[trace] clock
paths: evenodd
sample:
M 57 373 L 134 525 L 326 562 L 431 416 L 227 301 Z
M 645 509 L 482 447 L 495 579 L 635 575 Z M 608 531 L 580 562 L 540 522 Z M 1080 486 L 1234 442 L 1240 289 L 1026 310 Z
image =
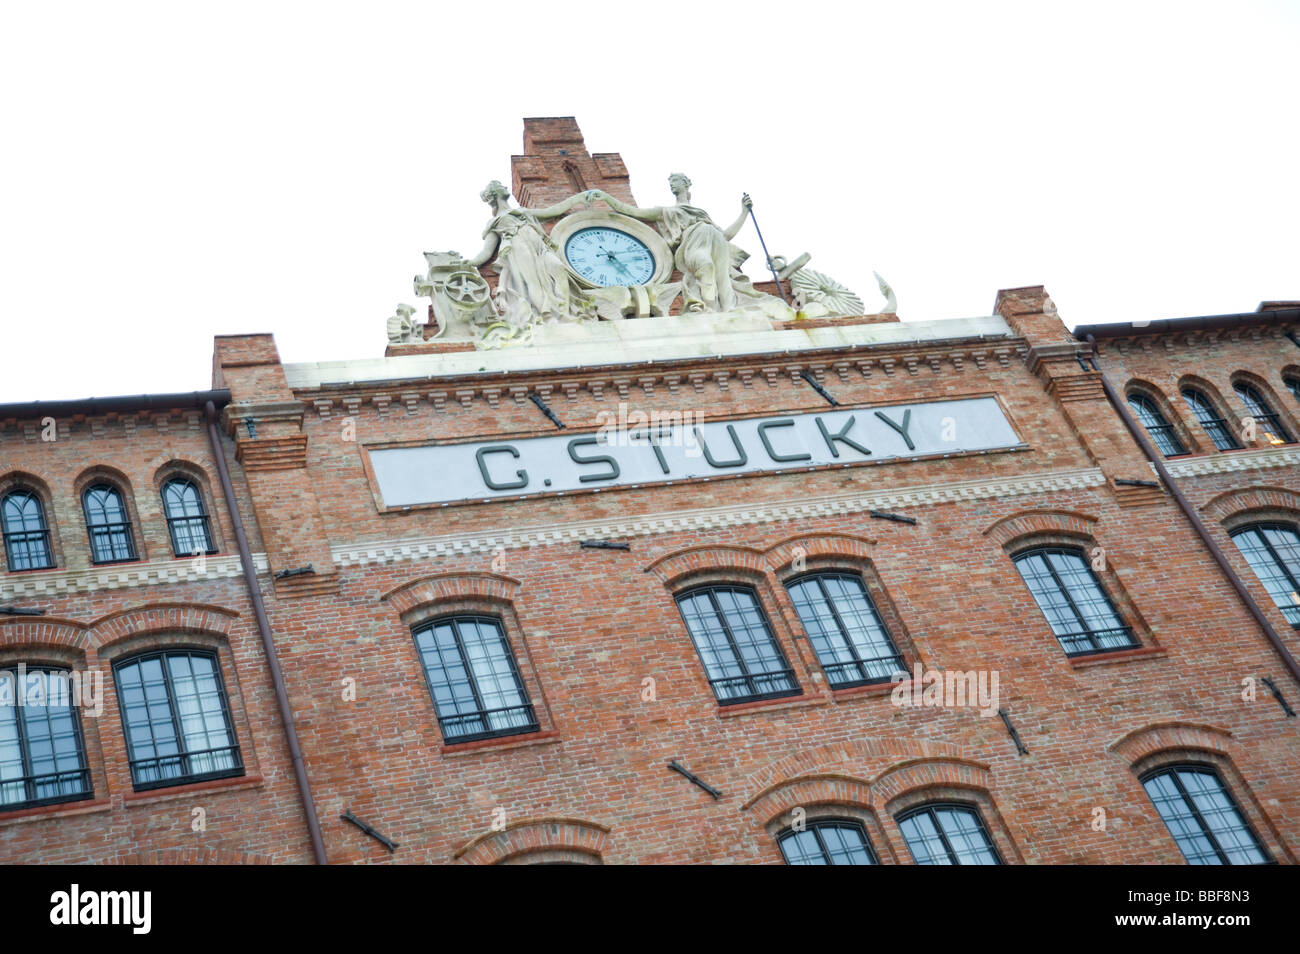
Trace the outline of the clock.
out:
M 608 225 L 597 225 L 579 229 L 567 238 L 564 245 L 564 257 L 571 268 L 588 281 L 600 287 L 643 285 L 652 278 L 656 270 L 654 256 L 646 244 L 626 231 Z
M 667 243 L 659 233 L 642 221 L 610 211 L 590 209 L 568 215 L 558 221 L 550 233 L 551 241 L 579 285 L 586 288 L 630 288 L 667 283 L 673 271 L 673 255 Z

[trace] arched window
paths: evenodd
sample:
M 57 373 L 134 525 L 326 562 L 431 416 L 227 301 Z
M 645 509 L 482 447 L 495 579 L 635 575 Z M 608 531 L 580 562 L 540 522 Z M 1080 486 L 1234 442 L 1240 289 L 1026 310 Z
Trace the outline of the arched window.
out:
M 164 483 L 162 493 L 163 503 L 174 554 L 178 557 L 214 552 L 208 514 L 205 509 L 202 496 L 194 482 L 184 478 L 173 478 Z
M 1167 421 L 1154 400 L 1140 392 L 1131 392 L 1128 397 L 1128 403 L 1134 414 L 1149 434 L 1152 441 L 1163 456 L 1168 457 L 1183 455 L 1187 453 L 1172 424 Z
M 1002 861 L 976 807 L 970 805 L 934 803 L 920 806 L 899 816 L 898 822 L 913 858 L 920 865 L 1001 865 Z
M 83 495 L 83 505 L 91 548 L 92 562 L 97 564 L 130 561 L 137 559 L 129 515 L 120 492 L 112 485 L 100 483 L 88 488 Z
M 1223 451 L 1237 449 L 1241 446 L 1224 419 L 1219 416 L 1209 398 L 1198 389 L 1187 387 L 1182 390 L 1183 397 L 1189 407 L 1218 450 Z
M 1294 439 L 1281 421 L 1280 417 L 1257 388 L 1248 383 L 1239 381 L 1234 385 L 1234 389 L 1249 413 L 1257 422 L 1265 440 L 1274 445 L 1294 443 Z
M 1189 864 L 1213 865 L 1267 864 L 1271 860 L 1216 772 L 1209 766 L 1190 764 L 1162 768 L 1142 776 L 1142 784 Z
M 40 498 L 34 492 L 20 489 L 7 493 L 0 502 L 0 522 L 2 529 L 8 571 L 50 568 L 54 566 L 49 530 Z
M 0 811 L 89 798 L 92 793 L 79 716 L 74 705 L 70 673 L 66 670 L 25 666 L 21 674 L 16 670 L 0 670 L 0 696 L 6 697 L 0 707 Z
M 1300 627 L 1300 535 L 1294 527 L 1283 524 L 1265 523 L 1240 528 L 1232 533 L 1232 538 L 1260 581 L 1288 621 L 1294 626 Z
M 1081 551 L 1067 548 L 1046 547 L 1029 550 L 1015 556 L 1014 561 L 1021 575 L 1066 653 L 1072 656 L 1130 648 L 1138 645 L 1130 628 L 1124 624 Z
M 752 588 L 739 586 L 720 585 L 695 588 L 678 596 L 677 602 L 717 700 L 724 705 L 800 694 L 800 688 Z
M 1300 377 L 1293 374 L 1288 374 L 1283 377 L 1284 383 L 1292 395 L 1300 402 Z
M 243 765 L 216 656 L 210 652 L 195 650 L 169 650 L 133 657 L 114 666 L 114 680 L 117 688 L 133 784 L 137 791 L 243 774 Z
M 819 819 L 806 822 L 802 829 L 788 828 L 778 836 L 778 844 L 788 865 L 875 865 L 877 861 L 862 824 L 858 821 L 843 819 Z
M 443 739 L 448 744 L 539 731 L 539 724 L 500 620 L 484 616 L 455 616 L 436 620 L 416 628 L 413 633 L 425 672 Z
M 905 669 L 903 661 L 860 577 L 855 574 L 839 572 L 826 572 L 803 577 L 787 584 L 787 588 L 829 683 L 834 689 L 890 681 L 894 673 Z

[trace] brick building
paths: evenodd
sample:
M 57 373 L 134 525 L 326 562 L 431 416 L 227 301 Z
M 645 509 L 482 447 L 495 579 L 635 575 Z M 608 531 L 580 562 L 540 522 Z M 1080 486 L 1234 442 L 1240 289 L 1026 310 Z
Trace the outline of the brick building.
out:
M 270 334 L 218 337 L 211 393 L 0 407 L 0 496 L 8 508 L 0 591 L 0 668 L 102 673 L 102 710 L 12 707 L 0 723 L 0 860 L 473 863 L 934 862 L 987 863 L 1294 862 L 1300 830 L 1296 652 L 1300 649 L 1300 307 L 1276 302 L 1249 314 L 1067 329 L 1044 289 L 1004 289 L 986 318 L 901 323 L 894 314 L 783 320 L 751 315 L 671 314 L 543 329 L 531 342 L 497 349 L 441 340 L 435 319 L 382 358 L 285 365 Z M 589 154 L 572 119 L 526 120 L 525 155 L 513 157 L 513 193 L 533 208 L 594 188 L 630 204 L 628 173 L 617 154 Z

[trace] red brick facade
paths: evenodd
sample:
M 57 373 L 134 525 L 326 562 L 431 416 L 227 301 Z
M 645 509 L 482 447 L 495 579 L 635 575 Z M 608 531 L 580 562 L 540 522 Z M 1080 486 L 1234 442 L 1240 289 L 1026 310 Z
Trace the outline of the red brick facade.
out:
M 213 386 L 231 390 L 223 431 L 268 610 L 330 862 L 465 863 L 596 861 L 607 863 L 781 863 L 777 835 L 800 816 L 858 819 L 881 863 L 911 863 L 897 815 L 936 800 L 974 805 L 1005 863 L 1181 863 L 1184 858 L 1138 779 L 1157 766 L 1190 761 L 1214 767 L 1272 861 L 1292 863 L 1300 846 L 1300 758 L 1295 725 L 1264 685 L 1247 701 L 1242 680 L 1270 677 L 1293 706 L 1300 690 L 1107 400 L 1100 378 L 1040 287 L 1000 292 L 995 308 L 1009 334 L 897 337 L 851 346 L 501 372 L 430 373 L 422 358 L 388 358 L 392 376 L 311 384 L 282 365 L 270 335 L 217 338 Z M 194 410 L 61 421 L 58 441 L 41 442 L 35 413 L 0 420 L 0 481 L 22 481 L 46 495 L 58 556 L 55 570 L 0 573 L 0 605 L 47 608 L 46 617 L 0 617 L 0 664 L 40 660 L 93 669 L 149 646 L 188 645 L 217 651 L 247 769 L 241 778 L 134 793 L 111 678 L 100 719 L 83 718 L 93 798 L 0 815 L 0 861 L 310 862 L 311 846 L 247 591 L 236 571 L 230 522 Z M 1024 444 L 1016 449 L 442 506 L 380 507 L 368 448 L 456 440 L 518 440 L 557 433 L 526 395 L 538 392 L 576 435 L 619 405 L 701 414 L 706 422 L 820 411 L 828 406 L 798 373 L 807 370 L 846 409 L 995 395 Z M 1300 409 L 1283 376 L 1300 370 L 1299 321 L 1287 310 L 1216 329 L 1173 330 L 1161 323 L 1101 340 L 1098 364 L 1121 393 L 1136 388 L 1157 402 L 1190 451 L 1168 465 L 1294 656 L 1300 640 L 1228 536 L 1256 518 L 1300 525 L 1300 449 L 1257 437 L 1249 447 L 1218 452 L 1178 393 L 1193 380 L 1237 423 L 1247 413 L 1232 386 L 1249 380 L 1300 437 Z M 908 668 L 999 672 L 1002 708 L 1028 751 L 1021 755 L 1001 718 L 967 708 L 899 708 L 888 684 L 832 691 L 784 583 L 817 568 L 859 573 Z M 454 612 L 499 619 L 536 714 L 538 731 L 460 744 L 442 737 L 412 629 Z M 717 702 L 673 596 L 710 581 L 752 586 L 801 691 L 796 696 L 728 706 Z M 1011 559 L 1029 544 L 1081 546 L 1137 645 L 1123 651 L 1067 657 Z M 539 206 L 587 186 L 630 192 L 621 162 L 588 156 L 575 124 L 533 121 L 514 172 L 518 197 Z M 159 473 L 181 463 L 202 477 L 219 542 L 220 578 L 177 579 L 157 496 Z M 92 468 L 109 468 L 127 488 L 145 550 L 138 563 L 91 569 L 76 489 Z M 394 853 L 339 817 L 348 811 L 399 845 Z M 674 761 L 721 794 L 715 798 L 667 766 Z M 629 549 L 582 548 L 582 539 L 627 544 Z M 206 810 L 206 831 L 192 830 L 193 809 Z

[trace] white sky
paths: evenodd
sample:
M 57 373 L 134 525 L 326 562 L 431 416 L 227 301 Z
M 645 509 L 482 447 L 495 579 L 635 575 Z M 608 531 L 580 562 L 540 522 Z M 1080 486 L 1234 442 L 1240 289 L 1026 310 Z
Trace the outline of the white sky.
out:
M 387 318 L 399 301 L 425 308 L 410 286 L 427 250 L 477 251 L 488 211 L 477 195 L 489 178 L 510 182 L 509 155 L 521 151 L 522 116 L 576 115 L 592 152 L 622 152 L 640 205 L 668 204 L 667 173 L 680 170 L 694 179 L 693 202 L 729 222 L 747 190 L 773 254 L 812 253 L 812 264 L 877 304 L 873 268 L 894 284 L 904 321 L 989 314 L 998 288 L 1044 283 L 1070 324 L 1252 311 L 1262 299 L 1300 299 L 1299 3 L 944 4 L 631 2 L 359 3 L 77 3 L 0 1 L 0 402 L 208 388 L 214 333 L 273 332 L 285 362 L 381 356 Z M 762 255 L 750 225 L 738 236 L 756 276 Z

